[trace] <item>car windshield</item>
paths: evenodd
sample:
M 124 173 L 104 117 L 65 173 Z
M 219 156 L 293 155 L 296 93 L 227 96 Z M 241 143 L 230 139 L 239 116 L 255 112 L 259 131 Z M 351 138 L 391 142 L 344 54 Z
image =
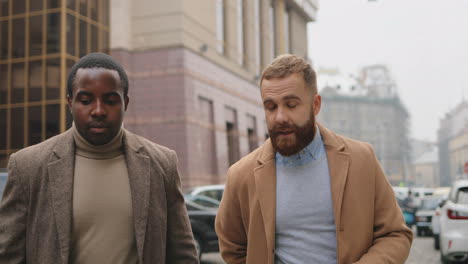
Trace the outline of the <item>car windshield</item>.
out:
M 457 203 L 460 204 L 468 204 L 468 188 L 460 188 L 457 195 Z
M 426 199 L 422 201 L 420 209 L 429 210 L 435 210 L 437 208 L 439 201 L 439 199 Z

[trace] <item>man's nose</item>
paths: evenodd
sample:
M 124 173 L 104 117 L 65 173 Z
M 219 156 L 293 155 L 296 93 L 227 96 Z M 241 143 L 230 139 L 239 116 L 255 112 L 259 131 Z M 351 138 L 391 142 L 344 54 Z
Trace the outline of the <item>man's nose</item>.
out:
M 278 123 L 284 123 L 288 121 L 288 118 L 283 108 L 282 107 L 278 107 L 275 117 L 275 121 Z
M 97 100 L 91 114 L 92 116 L 101 117 L 106 115 L 106 110 L 103 102 L 99 100 Z

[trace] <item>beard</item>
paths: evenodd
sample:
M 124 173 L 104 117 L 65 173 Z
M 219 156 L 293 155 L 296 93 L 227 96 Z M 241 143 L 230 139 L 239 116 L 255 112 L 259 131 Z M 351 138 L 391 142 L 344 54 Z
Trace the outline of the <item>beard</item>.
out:
M 298 153 L 308 145 L 311 143 L 315 135 L 315 117 L 312 110 L 311 113 L 311 118 L 302 126 L 298 126 L 294 124 L 282 124 L 276 125 L 271 129 L 269 129 L 269 132 L 274 150 L 284 156 L 290 156 Z M 292 134 L 287 136 L 283 136 L 280 131 L 292 131 Z

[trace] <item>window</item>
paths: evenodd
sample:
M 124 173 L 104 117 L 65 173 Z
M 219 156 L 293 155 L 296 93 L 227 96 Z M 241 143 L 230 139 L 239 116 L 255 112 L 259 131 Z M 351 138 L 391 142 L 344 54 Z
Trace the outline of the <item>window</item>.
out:
M 43 46 L 42 41 L 43 31 L 42 27 L 43 23 L 43 16 L 41 15 L 36 15 L 38 16 L 34 16 L 30 17 L 29 22 L 29 35 L 30 39 L 29 42 L 30 56 L 37 56 L 42 54 L 42 48 Z
M 237 114 L 235 110 L 230 108 L 226 108 L 226 130 L 228 150 L 228 159 L 229 165 L 231 165 L 238 161 L 240 157 L 239 148 L 239 141 L 237 121 Z
M 13 22 L 12 29 L 12 47 L 11 45 L 12 53 L 12 57 L 15 58 L 21 58 L 25 56 L 25 18 L 19 18 L 17 19 L 13 19 L 12 24 Z
M 76 33 L 75 27 L 76 17 L 69 14 L 67 14 L 66 37 L 67 35 L 66 42 L 67 42 L 66 47 L 66 52 L 74 56 L 76 51 L 75 42 L 75 31 Z M 93 43 L 97 41 L 97 39 L 92 39 Z
M 34 107 L 29 107 L 28 122 L 29 122 L 28 129 L 29 129 L 28 134 L 29 140 L 28 145 L 31 145 L 39 143 L 42 141 L 42 124 L 41 115 L 42 111 L 41 106 L 32 106 Z
M 60 97 L 60 59 L 50 59 L 47 61 L 46 72 L 46 84 L 47 82 L 46 97 L 48 99 L 59 99 Z
M 0 60 L 2 60 L 7 59 L 8 55 L 8 21 L 0 21 Z
M 60 42 L 60 14 L 58 13 L 49 13 L 51 14 L 47 14 L 47 53 L 57 53 L 59 52 Z
M 25 13 L 26 9 L 26 1 L 24 0 L 14 0 L 12 1 L 11 1 L 13 5 L 13 15 L 18 14 Z
M 8 75 L 8 68 L 7 64 L 0 64 L 0 104 L 6 104 L 7 102 L 7 93 Z
M 5 149 L 6 149 L 7 133 L 7 109 L 0 109 L 0 150 Z
M 22 108 L 12 108 L 11 110 L 11 114 L 10 133 L 11 143 L 10 148 L 13 149 L 20 149 L 24 147 L 24 122 L 23 124 L 24 118 L 24 109 Z
M 60 106 L 59 104 L 55 104 L 53 105 L 46 105 L 46 138 L 50 138 L 51 137 L 59 134 L 60 132 Z
M 251 152 L 257 148 L 258 146 L 257 128 L 256 125 L 256 118 L 253 116 L 248 115 L 247 118 L 247 131 L 248 139 L 249 151 Z
M 199 153 L 204 153 L 200 156 L 197 159 L 200 175 L 207 175 L 214 182 L 220 181 L 217 177 L 217 169 L 216 146 L 215 136 L 214 119 L 213 102 L 210 100 L 205 98 L 199 97 L 199 117 L 202 124 L 200 125 L 199 130 L 199 136 L 200 142 L 198 145 L 198 149 Z
M 24 102 L 24 98 L 25 76 L 24 63 L 15 63 L 13 64 L 12 65 L 12 77 L 11 82 L 12 80 L 11 91 L 11 102 L 14 103 L 20 103 Z
M 29 101 L 40 101 L 42 98 L 42 66 L 42 61 L 40 60 L 38 61 L 31 61 L 29 64 L 29 79 L 28 77 L 29 85 Z

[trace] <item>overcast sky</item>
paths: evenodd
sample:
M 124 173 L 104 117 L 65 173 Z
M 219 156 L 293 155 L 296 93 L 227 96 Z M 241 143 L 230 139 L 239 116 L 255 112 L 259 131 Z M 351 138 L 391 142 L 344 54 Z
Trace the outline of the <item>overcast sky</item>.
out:
M 375 1 L 359 0 L 319 0 L 320 6 L 316 22 L 308 24 L 309 53 L 315 67 L 339 68 L 342 73 L 356 73 L 362 66 L 372 64 L 385 64 L 389 66 L 397 85 L 400 96 L 411 115 L 411 136 L 416 138 L 435 141 L 440 119 L 450 110 L 460 103 L 463 95 L 468 99 L 468 0 L 379 0 Z

